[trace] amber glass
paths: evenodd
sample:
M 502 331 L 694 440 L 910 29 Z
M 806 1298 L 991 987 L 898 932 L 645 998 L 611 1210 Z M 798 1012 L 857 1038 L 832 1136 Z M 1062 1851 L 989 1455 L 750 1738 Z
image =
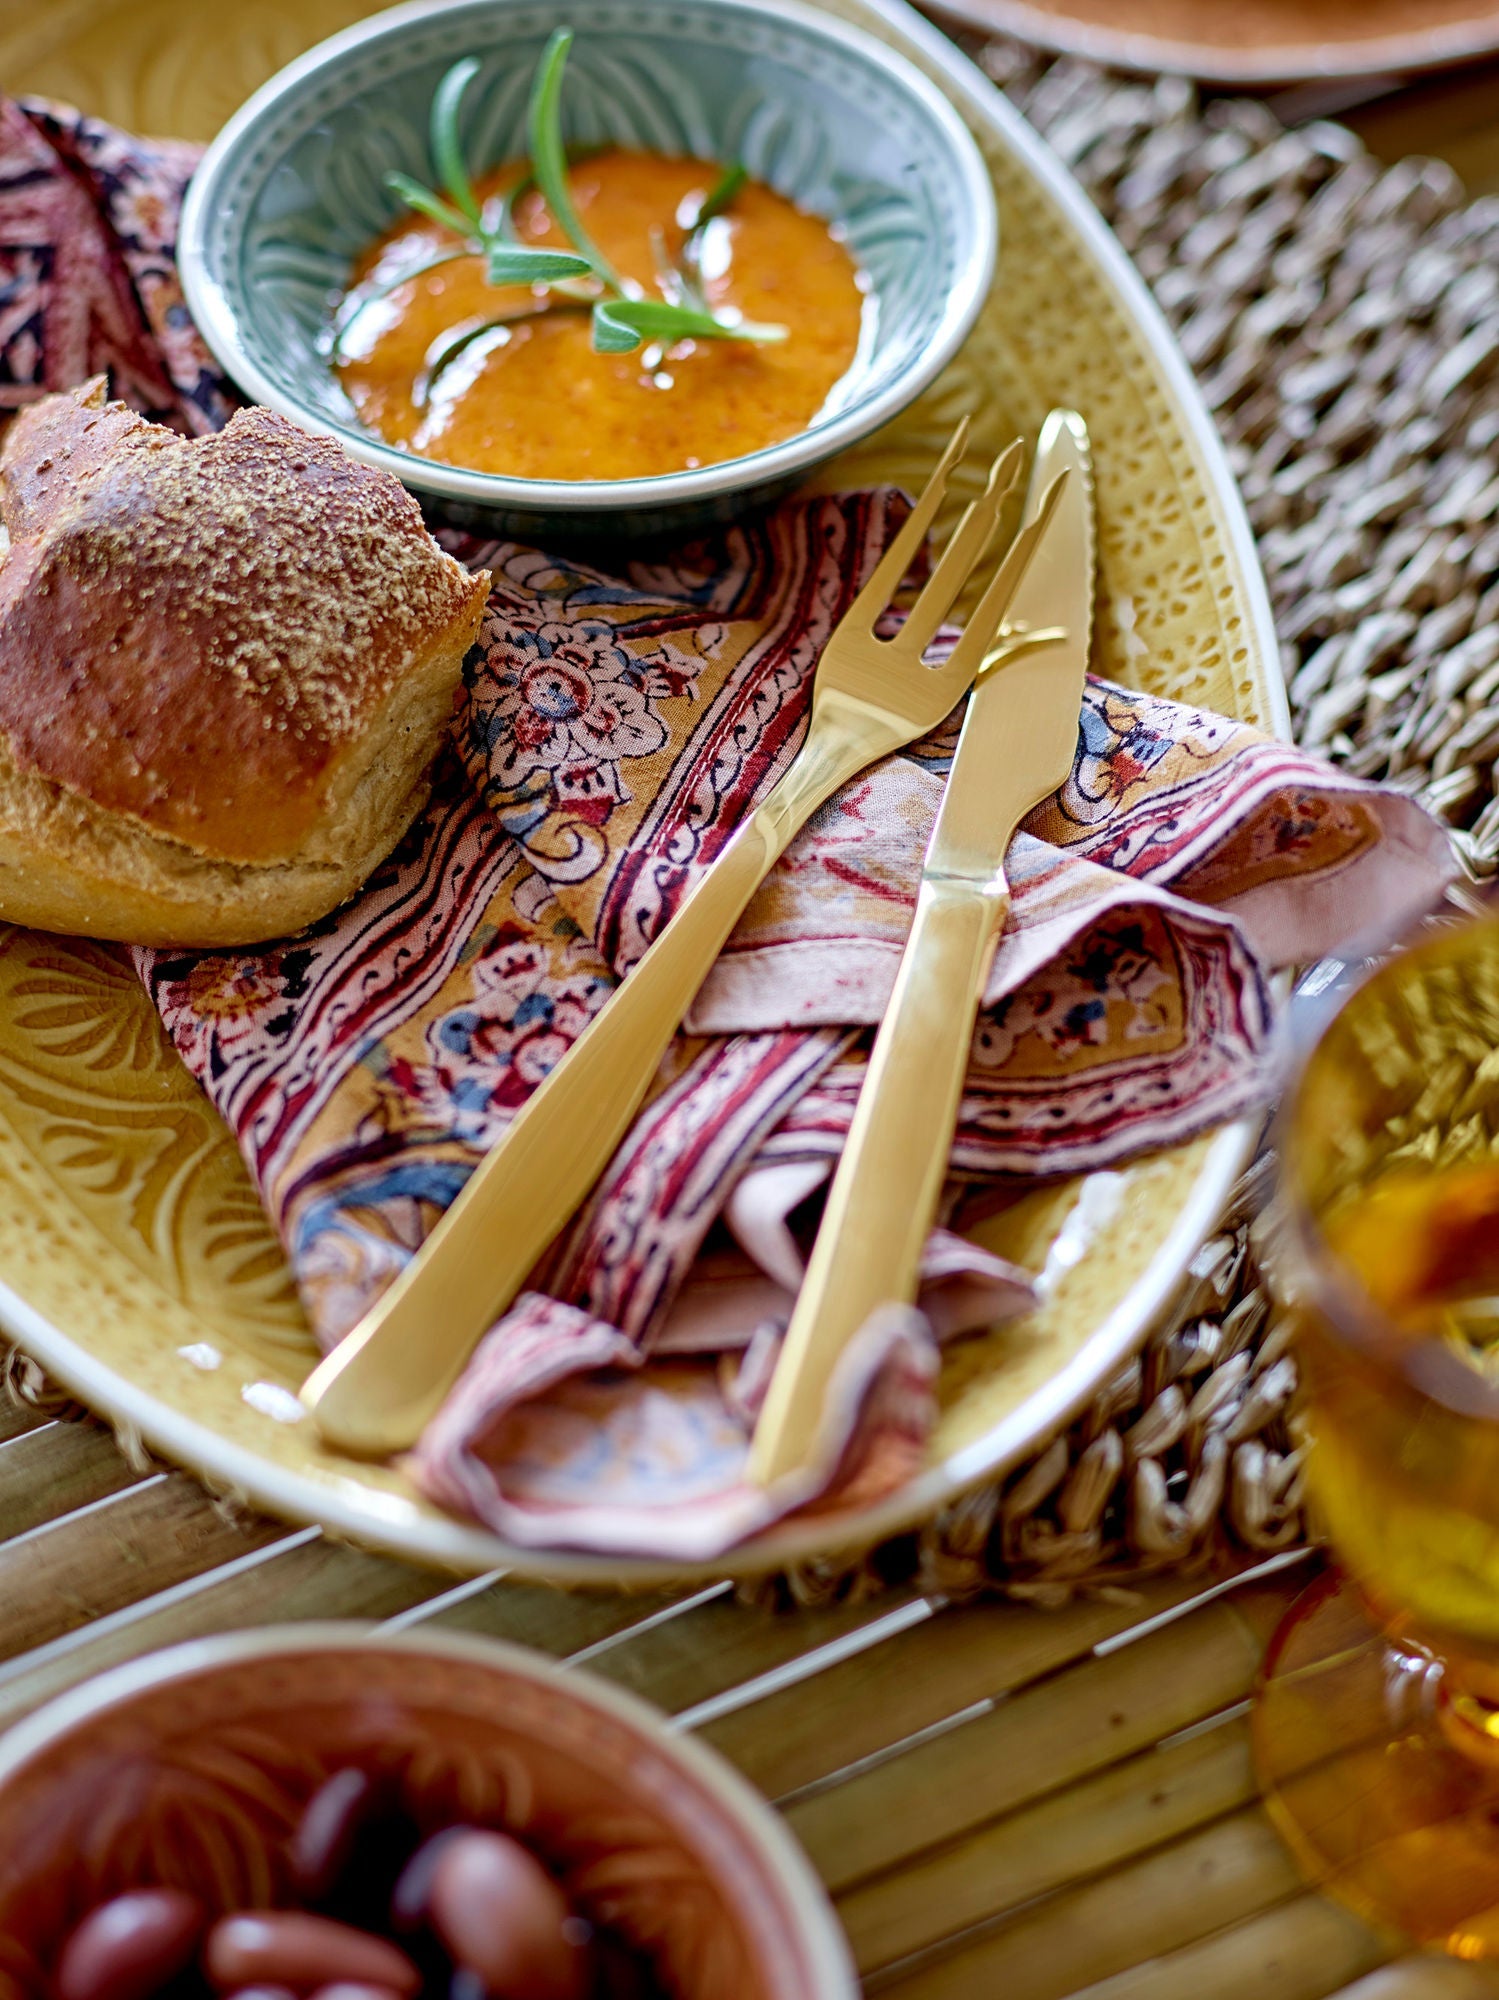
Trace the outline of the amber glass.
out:
M 1296 1327 L 1311 1445 L 1308 1469 L 1314 1505 L 1343 1569 L 1319 1580 L 1293 1607 L 1270 1649 L 1253 1717 L 1260 1778 L 1271 1812 L 1315 1881 L 1385 1927 L 1468 1958 L 1499 1953 L 1499 1309 L 1488 1299 L 1415 1331 L 1381 1304 L 1380 1260 L 1400 1239 L 1378 1225 L 1392 1191 L 1421 1203 L 1499 1159 L 1499 916 L 1442 932 L 1386 963 L 1347 998 L 1306 1059 L 1280 1118 L 1281 1194 L 1274 1277 Z M 1499 1248 L 1499 1195 L 1479 1230 Z

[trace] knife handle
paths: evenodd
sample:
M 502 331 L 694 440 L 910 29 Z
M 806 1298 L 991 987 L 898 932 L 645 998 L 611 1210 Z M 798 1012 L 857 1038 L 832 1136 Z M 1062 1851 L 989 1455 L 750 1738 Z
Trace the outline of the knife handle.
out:
M 946 1174 L 977 1013 L 1010 899 L 1002 877 L 984 884 L 952 877 L 923 879 L 894 991 L 884 1016 L 788 1331 L 754 1435 L 747 1477 L 761 1486 L 810 1465 L 832 1378 L 841 1354 L 875 1309 L 889 1301 L 908 1302 L 916 1297 L 921 1259 Z
M 735 833 L 637 964 L 527 1102 L 445 1212 L 411 1263 L 304 1383 L 301 1396 L 327 1442 L 354 1455 L 385 1456 L 411 1446 L 457 1379 L 479 1339 L 519 1291 L 542 1254 L 583 1201 L 626 1134 L 679 1024 L 758 886 L 805 819 L 868 758 L 868 749 L 840 726 L 815 720 L 803 748 L 771 794 Z

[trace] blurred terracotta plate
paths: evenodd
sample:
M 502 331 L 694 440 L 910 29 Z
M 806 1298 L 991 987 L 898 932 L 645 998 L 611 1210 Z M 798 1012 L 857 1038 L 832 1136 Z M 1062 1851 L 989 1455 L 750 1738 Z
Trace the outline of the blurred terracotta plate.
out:
M 1253 85 L 1331 78 L 1401 75 L 1471 61 L 1499 51 L 1499 6 L 1477 0 L 932 0 L 933 10 L 1053 51 L 1083 56 L 1102 64 L 1150 72 L 1179 72 L 1210 82 Z
M 568 1581 L 636 1581 L 662 1573 L 651 1565 L 516 1551 L 423 1505 L 398 1473 L 323 1451 L 293 1394 L 314 1352 L 286 1268 L 229 1137 L 173 1053 L 123 953 L 0 926 L 0 1323 L 89 1404 L 134 1427 L 157 1451 L 269 1509 L 402 1554 L 466 1570 L 542 1571 Z M 981 460 L 1063 402 L 1085 413 L 1095 438 L 1100 518 L 1100 578 L 1095 665 L 1113 677 L 1284 731 L 1287 722 L 1273 627 L 1243 514 L 1216 436 L 1179 352 L 1143 286 L 1079 189 L 993 87 L 902 0 L 830 0 L 830 8 L 901 49 L 945 88 L 977 134 L 994 178 L 1001 219 L 1000 273 L 965 349 L 918 406 L 831 469 L 827 483 L 922 482 L 961 410 L 973 413 Z M 1029 1318 L 959 1345 L 942 1374 L 942 1414 L 924 1474 L 845 1533 L 867 1542 L 910 1524 L 1023 1456 L 1089 1398 L 1139 1343 L 1213 1224 L 1246 1154 L 1249 1134 L 1234 1127 L 1110 1175 L 1038 1189 L 984 1229 L 986 1241 L 1040 1267 L 1065 1228 L 1054 1291 Z M 59 0 L 44 8 L 0 0 L 0 76 L 9 88 L 45 91 L 139 130 L 203 137 L 276 66 L 367 8 L 332 0 Z M 818 1528 L 791 1524 L 720 1567 L 748 1571 L 796 1561 L 822 1546 Z

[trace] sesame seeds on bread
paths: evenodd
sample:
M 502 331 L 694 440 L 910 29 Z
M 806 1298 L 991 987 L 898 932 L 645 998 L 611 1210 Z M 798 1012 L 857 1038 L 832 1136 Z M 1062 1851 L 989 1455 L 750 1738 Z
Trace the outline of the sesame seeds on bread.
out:
M 249 943 L 301 927 L 350 895 L 397 842 L 422 804 L 465 654 L 477 636 L 489 585 L 439 550 L 402 485 L 263 409 L 242 410 L 220 434 L 191 441 L 109 403 L 100 383 L 32 405 L 13 423 L 0 456 L 0 513 L 11 544 L 0 562 L 0 915 L 18 922 L 146 943 Z

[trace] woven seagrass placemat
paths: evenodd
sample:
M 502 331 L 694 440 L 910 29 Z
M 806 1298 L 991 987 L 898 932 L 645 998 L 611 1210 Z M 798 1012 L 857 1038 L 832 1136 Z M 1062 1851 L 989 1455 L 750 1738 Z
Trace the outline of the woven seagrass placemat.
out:
M 1119 79 L 1072 59 L 1050 63 L 1012 43 L 973 39 L 965 44 L 1076 173 L 1145 275 L 1197 374 L 1243 489 L 1273 599 L 1298 738 L 1357 772 L 1407 789 L 1452 826 L 1472 900 L 1499 865 L 1499 198 L 1470 202 L 1446 165 L 1416 158 L 1383 168 L 1346 129 L 1324 122 L 1289 131 L 1253 100 L 1200 102 L 1187 81 Z M 1156 1569 L 1281 1550 L 1303 1537 L 1301 1454 L 1294 1437 L 1295 1360 L 1264 1286 L 1253 1233 L 1273 1176 L 1261 1157 L 1198 1258 L 1173 1314 L 1077 1423 L 1002 1485 L 979 1490 L 915 1535 L 875 1551 L 859 1566 L 813 1567 L 768 1588 L 804 1603 L 862 1593 L 911 1576 L 948 1596 L 990 1587 L 1045 1601 L 1082 1587 L 1107 1588 Z M 59 1407 L 35 1366 L 12 1354 L 6 1373 L 12 1395 Z
M 1474 905 L 1499 863 L 1499 197 L 1470 201 L 1445 163 L 1413 157 L 1386 168 L 1345 128 L 1323 121 L 1288 130 L 1256 100 L 1201 100 L 1184 78 L 1123 79 L 1076 60 L 1049 61 L 1015 42 L 959 38 L 1076 174 L 1146 278 L 1197 376 L 1242 488 L 1270 590 L 1298 740 L 1358 773 L 1405 789 L 1450 825 L 1466 879 L 1453 901 Z M 1109 1587 L 1153 1570 L 1286 1549 L 1306 1534 L 1289 1328 L 1272 1307 L 1255 1244 L 1274 1165 L 1265 1155 L 1244 1178 L 1171 1316 L 1079 1421 L 1014 1476 L 951 1507 L 913 1544 L 876 1551 L 859 1574 L 806 1572 L 785 1582 L 802 1601 L 869 1586 L 913 1564 L 928 1587 L 950 1594 L 995 1587 L 1045 1601 L 1082 1587 Z

